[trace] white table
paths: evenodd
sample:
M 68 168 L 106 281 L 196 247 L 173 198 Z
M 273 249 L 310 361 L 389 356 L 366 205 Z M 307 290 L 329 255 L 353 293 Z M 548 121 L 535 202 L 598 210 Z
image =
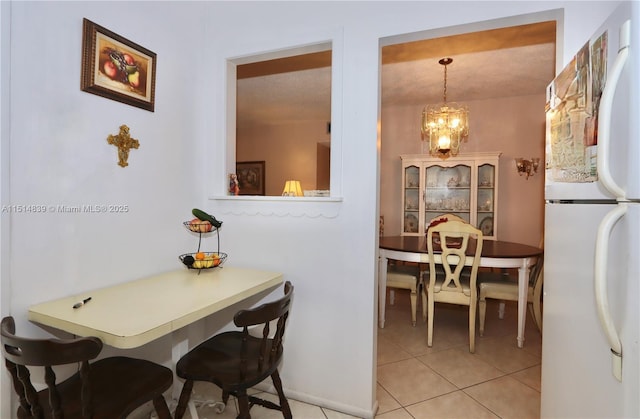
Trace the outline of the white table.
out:
M 519 293 L 518 304 L 518 327 L 517 344 L 519 348 L 523 347 L 524 341 L 529 273 L 529 269 L 543 253 L 542 249 L 522 244 L 495 240 L 484 240 L 479 266 L 497 268 L 518 268 Z M 421 263 L 429 263 L 429 257 L 427 249 L 426 236 L 387 236 L 379 239 L 378 291 L 379 307 L 379 326 L 384 329 L 385 317 L 387 269 L 389 259 Z
M 173 342 L 172 355 L 173 366 L 190 349 L 185 327 L 195 322 L 256 294 L 274 288 L 284 281 L 281 273 L 225 266 L 225 267 L 199 271 L 185 268 L 159 274 L 34 305 L 29 308 L 28 320 L 81 336 L 96 336 L 106 344 L 118 348 L 132 348 L 141 346 L 163 336 L 171 334 Z M 90 301 L 75 310 L 73 305 L 89 297 Z M 174 398 L 180 393 L 174 385 Z

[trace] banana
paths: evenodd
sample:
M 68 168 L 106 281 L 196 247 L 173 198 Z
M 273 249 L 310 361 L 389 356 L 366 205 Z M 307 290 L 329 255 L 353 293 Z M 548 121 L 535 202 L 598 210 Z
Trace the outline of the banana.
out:
M 209 221 L 214 228 L 218 228 L 222 225 L 222 221 L 218 221 L 214 216 L 210 215 L 203 211 L 196 208 L 192 209 L 192 214 L 197 218 L 203 221 Z

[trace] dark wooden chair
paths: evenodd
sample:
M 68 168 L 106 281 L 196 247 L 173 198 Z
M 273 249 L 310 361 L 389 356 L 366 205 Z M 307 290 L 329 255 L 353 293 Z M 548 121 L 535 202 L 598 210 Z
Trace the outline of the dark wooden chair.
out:
M 277 300 L 252 309 L 239 311 L 234 317 L 234 323 L 243 331 L 229 331 L 213 336 L 190 351 L 179 360 L 176 367 L 176 374 L 185 380 L 175 413 L 175 419 L 182 419 L 189 401 L 194 381 L 204 381 L 213 383 L 222 389 L 223 403 L 227 404 L 230 395 L 237 397 L 239 408 L 238 418 L 246 419 L 250 418 L 250 410 L 253 405 L 257 404 L 267 408 L 281 411 L 285 418 L 292 418 L 291 410 L 283 391 L 278 369 L 283 353 L 283 344 L 282 340 L 288 316 L 294 287 L 288 280 L 284 287 L 284 296 Z M 247 390 L 263 381 L 270 375 L 279 398 L 279 405 L 247 394 Z M 263 327 L 259 337 L 250 333 L 250 327 L 259 325 Z M 277 319 L 277 324 L 275 332 L 270 329 Z
M 6 365 L 12 377 L 14 388 L 19 398 L 20 404 L 17 410 L 17 418 L 103 418 L 107 419 L 124 418 L 133 411 L 147 402 L 152 401 L 160 419 L 167 419 L 172 416 L 162 394 L 172 386 L 173 374 L 170 369 L 149 361 L 124 357 L 111 357 L 89 363 L 98 356 L 104 344 L 96 336 L 76 339 L 33 339 L 15 336 L 15 323 L 13 317 L 4 317 L 0 325 L 2 348 Z M 57 384 L 53 366 L 79 363 L 79 371 Z M 47 387 L 38 392 L 31 383 L 29 367 L 44 367 L 44 376 Z

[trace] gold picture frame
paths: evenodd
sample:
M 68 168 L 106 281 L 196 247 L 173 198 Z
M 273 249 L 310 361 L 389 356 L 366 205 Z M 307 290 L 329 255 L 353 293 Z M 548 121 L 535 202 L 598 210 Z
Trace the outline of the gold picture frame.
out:
M 239 195 L 265 195 L 265 161 L 250 161 L 248 162 L 236 162 L 236 173 L 239 185 Z
M 156 54 L 145 48 L 85 18 L 83 18 L 83 35 L 81 81 L 81 90 L 90 93 L 133 106 L 154 112 L 155 102 Z

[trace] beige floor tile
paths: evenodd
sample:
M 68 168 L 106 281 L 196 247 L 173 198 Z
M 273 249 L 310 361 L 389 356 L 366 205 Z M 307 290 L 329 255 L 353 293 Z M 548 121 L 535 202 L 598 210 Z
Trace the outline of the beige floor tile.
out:
M 411 354 L 405 351 L 400 347 L 395 339 L 387 335 L 387 336 L 378 336 L 377 357 L 377 365 L 382 365 L 406 359 L 412 358 Z
M 531 387 L 540 392 L 541 390 L 541 365 L 539 365 L 511 374 L 510 376 L 523 383 Z
M 515 418 L 519 419 L 540 418 L 540 393 L 528 386 L 511 377 L 506 376 L 467 388 L 463 391 L 501 418 L 506 419 Z
M 427 338 L 427 323 L 422 320 L 420 304 L 418 320 L 416 326 L 412 327 L 410 322 L 407 322 L 405 312 L 409 306 L 409 293 L 405 290 L 396 290 L 396 304 L 390 308 L 387 304 L 387 322 L 384 329 L 379 329 L 379 335 L 386 337 L 392 337 L 394 342 L 406 352 L 414 356 L 418 356 L 450 348 L 469 344 L 468 331 L 468 307 L 448 304 L 436 304 L 434 316 L 434 335 L 433 346 L 430 348 L 426 346 Z M 403 312 L 402 319 L 398 319 L 397 312 Z
M 408 330 L 405 330 L 401 333 L 391 335 L 395 343 L 404 351 L 414 357 L 433 352 L 433 349 L 427 347 L 427 330 L 426 325 L 422 324 Z
M 506 373 L 510 373 L 522 370 L 537 365 L 541 364 L 541 358 L 526 350 L 517 347 L 517 343 L 514 335 L 508 335 L 500 338 L 481 338 L 476 347 L 476 353 L 481 359 Z
M 516 341 L 518 324 L 517 319 L 517 302 L 509 301 L 505 301 L 505 314 L 503 319 L 499 319 L 498 314 L 499 301 L 495 300 L 487 300 L 487 311 L 484 335 L 484 338 L 491 338 L 502 337 L 509 335 Z M 523 349 L 527 350 L 540 357 L 542 335 L 535 324 L 528 308 L 527 308 L 525 328 L 525 343 Z
M 434 370 L 459 388 L 463 388 L 496 378 L 505 375 L 504 373 L 481 359 L 479 356 L 469 353 L 466 348 L 450 349 L 418 357 L 418 359 Z
M 378 404 L 378 414 L 380 414 L 392 411 L 402 407 L 380 384 L 377 384 L 376 396 Z
M 413 419 L 413 417 L 407 411 L 407 410 L 401 408 L 392 411 L 381 414 L 376 415 L 375 418 L 378 419 Z
M 487 306 L 487 320 L 484 338 L 476 334 L 476 354 L 468 353 L 468 307 L 440 303 L 436 305 L 433 348 L 426 348 L 427 325 L 419 318 L 416 327 L 411 327 L 407 320 L 409 303 L 408 294 L 403 295 L 401 289 L 396 298 L 396 305 L 391 307 L 386 328 L 378 330 L 380 339 L 390 340 L 404 354 L 412 355 L 436 374 L 464 389 L 433 396 L 424 390 L 420 390 L 414 379 L 425 381 L 420 375 L 434 376 L 419 369 L 407 359 L 378 366 L 378 399 L 380 407 L 376 418 L 392 419 L 427 418 L 470 418 L 483 417 L 520 418 L 539 417 L 541 353 L 541 335 L 528 312 L 525 333 L 525 346 L 517 349 L 516 337 L 517 329 L 517 303 L 507 302 L 503 320 L 497 316 L 499 301 L 489 300 Z M 398 410 L 396 397 L 405 407 Z M 420 399 L 413 404 L 406 401 Z
M 454 386 L 425 365 L 416 359 L 411 359 L 384 365 L 378 367 L 378 383 L 395 399 L 403 406 L 411 404 L 441 395 L 456 390 Z
M 405 409 L 410 413 L 412 418 L 418 419 L 453 418 L 472 418 L 476 419 L 489 418 L 497 418 L 497 416 L 483 406 L 461 391 L 457 391 L 409 406 Z

